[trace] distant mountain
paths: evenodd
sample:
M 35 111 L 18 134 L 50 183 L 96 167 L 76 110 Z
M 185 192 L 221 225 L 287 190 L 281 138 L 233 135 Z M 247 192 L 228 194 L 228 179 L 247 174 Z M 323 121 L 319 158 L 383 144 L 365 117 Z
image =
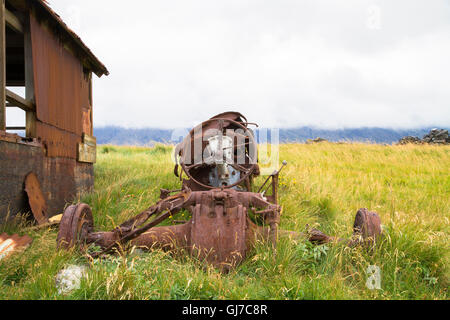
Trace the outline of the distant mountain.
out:
M 352 128 L 332 130 L 307 127 L 302 127 L 298 128 L 285 128 L 279 130 L 279 134 L 280 142 L 284 143 L 289 142 L 304 142 L 308 139 L 313 139 L 320 137 L 334 142 L 343 141 L 381 143 L 389 144 L 396 142 L 401 138 L 405 136 L 415 136 L 422 137 L 429 132 L 431 128 L 405 129 L 400 130 L 381 128 Z M 113 126 L 108 126 L 104 127 L 99 127 L 94 129 L 94 135 L 96 136 L 98 144 L 129 145 L 151 145 L 156 142 L 165 143 L 176 143 L 180 141 L 180 136 L 183 136 L 190 130 L 186 129 L 176 131 L 167 129 L 147 128 L 139 129 L 125 128 Z M 267 134 L 269 141 L 271 141 L 271 132 L 269 128 L 266 134 L 263 129 L 257 129 L 255 134 L 261 138 L 257 141 L 264 141 Z M 177 140 L 172 140 L 173 135 L 177 137 Z
M 147 145 L 151 144 L 155 142 L 162 142 L 164 143 L 171 142 L 172 130 L 159 129 L 153 128 L 135 129 L 112 126 L 106 126 L 102 127 L 94 128 L 94 135 L 97 139 L 97 144 L 127 145 Z
M 304 127 L 299 128 L 285 129 L 280 129 L 280 142 L 304 142 L 308 139 L 314 139 L 319 137 L 333 142 L 346 141 L 380 143 L 386 143 L 388 144 L 396 142 L 404 136 L 417 136 L 422 137 L 429 132 L 431 128 L 425 128 L 405 130 L 400 130 L 381 128 L 350 128 L 333 130 Z

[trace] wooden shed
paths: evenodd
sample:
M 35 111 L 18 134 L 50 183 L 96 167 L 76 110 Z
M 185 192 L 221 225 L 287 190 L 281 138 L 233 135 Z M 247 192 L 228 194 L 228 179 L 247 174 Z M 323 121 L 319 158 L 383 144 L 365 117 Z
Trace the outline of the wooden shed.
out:
M 45 212 L 49 217 L 62 212 L 67 202 L 71 201 L 79 192 L 92 190 L 94 181 L 93 166 L 95 162 L 96 141 L 93 136 L 92 115 L 92 73 L 99 77 L 110 74 L 106 68 L 80 39 L 43 0 L 0 0 L 0 197 L 0 222 L 21 212 L 30 211 L 29 199 L 25 189 L 25 179 L 31 173 L 35 173 L 47 205 Z M 24 113 L 24 127 L 8 126 L 7 108 L 20 108 Z M 17 93 L 19 87 L 24 91 L 22 95 Z

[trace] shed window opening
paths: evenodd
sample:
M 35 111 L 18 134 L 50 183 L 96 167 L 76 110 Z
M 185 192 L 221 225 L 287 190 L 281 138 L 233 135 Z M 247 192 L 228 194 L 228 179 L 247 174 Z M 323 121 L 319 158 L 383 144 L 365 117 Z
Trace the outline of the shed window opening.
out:
M 12 104 L 7 101 L 6 104 L 6 131 L 10 133 L 15 133 L 22 137 L 26 137 L 26 112 L 20 108 L 19 108 Z M 6 89 L 10 91 L 19 96 L 24 97 L 25 95 L 25 87 L 7 87 Z
M 5 38 L 3 43 L 5 50 L 5 63 L 4 68 L 6 81 L 3 85 L 5 90 L 4 113 L 4 129 L 9 133 L 13 133 L 23 137 L 33 137 L 33 132 L 30 127 L 34 124 L 29 119 L 34 119 L 35 109 L 33 101 L 32 73 L 31 52 L 31 44 L 27 44 L 27 36 L 29 39 L 29 29 L 25 23 L 21 14 L 15 11 L 7 5 L 4 12 L 5 22 Z

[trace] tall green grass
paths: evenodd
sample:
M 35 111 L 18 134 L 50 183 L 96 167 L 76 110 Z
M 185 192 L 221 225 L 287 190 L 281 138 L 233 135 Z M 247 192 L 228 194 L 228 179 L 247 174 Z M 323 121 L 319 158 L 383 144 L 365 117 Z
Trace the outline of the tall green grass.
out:
M 289 164 L 282 172 L 280 180 L 280 201 L 284 208 L 280 228 L 288 230 L 303 231 L 307 224 L 333 235 L 348 237 L 352 234 L 352 224 L 357 209 L 364 207 L 377 211 L 381 217 L 385 236 L 375 250 L 348 248 L 340 244 L 316 246 L 300 240 L 280 239 L 276 253 L 265 243 L 258 243 L 246 261 L 228 274 L 223 274 L 183 253 L 143 252 L 136 250 L 124 256 L 114 256 L 92 261 L 74 251 L 56 251 L 56 229 L 27 232 L 35 239 L 30 248 L 0 261 L 0 299 L 448 299 L 449 255 L 450 177 L 449 173 L 450 147 L 426 146 L 389 146 L 362 144 L 322 144 L 286 144 L 280 146 L 280 160 L 286 159 Z M 81 195 L 76 201 L 87 202 L 93 209 L 96 229 L 108 230 L 146 208 L 159 199 L 159 188 L 178 189 L 181 182 L 174 176 L 171 160 L 171 147 L 158 145 L 152 148 L 104 146 L 98 148 L 98 162 L 95 166 L 95 193 Z M 85 264 L 89 270 L 79 289 L 65 296 L 58 294 L 55 284 L 55 274 L 69 264 Z M 381 269 L 381 290 L 371 290 L 366 287 L 367 269 L 372 264 Z M 20 232 L 24 222 L 19 220 L 0 227 L 0 231 Z M 173 220 L 189 219 L 188 212 L 181 212 Z M 261 183 L 265 177 L 259 177 L 255 184 Z

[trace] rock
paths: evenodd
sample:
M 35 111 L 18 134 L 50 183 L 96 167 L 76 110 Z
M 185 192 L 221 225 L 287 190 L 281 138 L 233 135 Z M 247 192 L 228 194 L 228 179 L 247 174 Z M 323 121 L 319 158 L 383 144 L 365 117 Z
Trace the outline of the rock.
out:
M 432 129 L 429 133 L 424 136 L 422 140 L 426 142 L 426 143 L 439 144 L 445 144 L 449 143 L 449 137 L 448 130 L 440 129 Z
M 404 137 L 399 140 L 398 144 L 402 145 L 411 143 L 414 144 L 439 144 L 441 145 L 450 144 L 450 139 L 449 135 L 448 130 L 442 129 L 433 129 L 421 139 L 417 138 L 419 137 L 414 137 L 410 136 Z
M 398 143 L 398 144 L 402 145 L 409 144 L 421 144 L 422 142 L 420 138 L 411 136 L 408 136 L 401 138 Z
M 328 140 L 318 137 L 315 139 L 307 139 L 306 144 L 310 144 L 324 142 L 328 142 Z
M 80 288 L 81 283 L 81 279 L 85 276 L 87 271 L 85 266 L 70 265 L 59 272 L 56 276 L 56 285 L 59 293 L 64 295 L 68 294 L 72 291 Z

